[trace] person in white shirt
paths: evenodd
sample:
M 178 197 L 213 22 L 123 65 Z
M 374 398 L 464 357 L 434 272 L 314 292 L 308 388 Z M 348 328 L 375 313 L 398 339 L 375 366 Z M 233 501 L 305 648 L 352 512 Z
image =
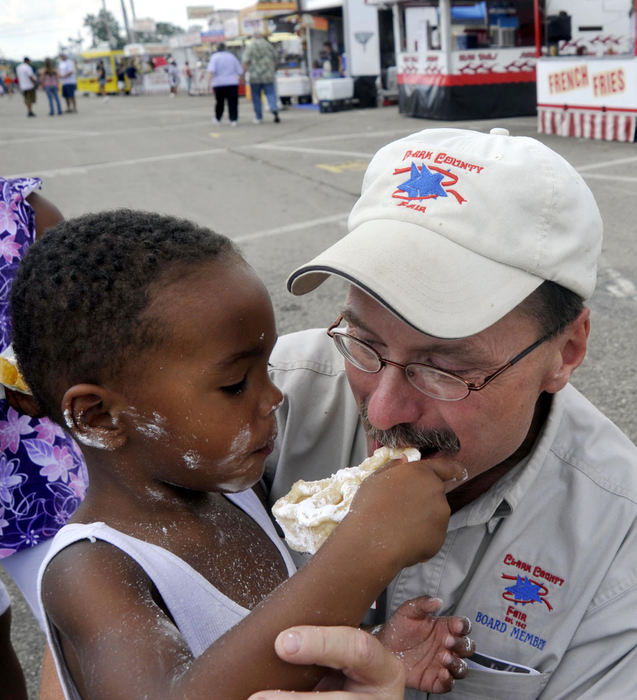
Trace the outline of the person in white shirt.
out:
M 226 100 L 228 104 L 230 126 L 236 126 L 238 122 L 238 94 L 240 77 L 243 73 L 243 67 L 234 54 L 226 50 L 225 44 L 221 42 L 210 58 L 207 69 L 211 76 L 211 83 L 215 96 L 215 115 L 212 120 L 217 124 L 221 124 Z
M 18 80 L 19 88 L 22 92 L 27 110 L 27 117 L 33 117 L 37 116 L 33 111 L 32 107 L 36 100 L 36 91 L 38 84 L 37 78 L 28 57 L 24 57 L 23 62 L 16 67 L 16 76 Z
M 60 53 L 60 61 L 58 65 L 58 71 L 62 88 L 62 93 L 67 105 L 66 113 L 77 112 L 75 93 L 77 87 L 76 80 L 76 69 L 73 60 L 69 58 L 66 53 Z
M 442 128 L 421 131 L 384 146 L 374 155 L 364 177 L 361 196 L 349 216 L 348 235 L 291 274 L 287 287 L 296 295 L 308 293 L 333 274 L 352 285 L 330 328 L 301 331 L 280 338 L 271 357 L 271 379 L 284 393 L 276 447 L 265 463 L 270 503 L 288 492 L 294 481 L 324 478 L 339 467 L 356 465 L 379 445 L 417 447 L 424 456 L 455 459 L 468 470 L 469 480 L 447 494 L 452 513 L 444 545 L 433 559 L 401 571 L 377 606 L 379 623 L 413 595 L 432 595 L 444 599 L 443 613 L 471 618 L 477 650 L 468 672 L 447 697 L 497 700 L 629 698 L 635 696 L 637 581 L 637 447 L 568 382 L 585 357 L 591 319 L 584 301 L 593 294 L 602 246 L 602 221 L 595 199 L 581 176 L 560 156 L 535 139 L 510 136 L 505 128 L 483 132 Z

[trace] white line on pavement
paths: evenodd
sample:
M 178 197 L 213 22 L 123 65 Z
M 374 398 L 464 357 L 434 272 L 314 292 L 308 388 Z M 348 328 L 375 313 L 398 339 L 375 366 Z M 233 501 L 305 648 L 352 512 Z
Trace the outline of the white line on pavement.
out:
M 337 150 L 317 149 L 301 147 L 288 146 L 284 146 L 278 143 L 265 144 L 259 144 L 251 145 L 250 149 L 258 148 L 271 150 L 297 152 L 302 153 L 318 154 L 322 155 L 327 154 L 362 157 L 370 160 L 374 153 L 365 152 Z
M 623 182 L 637 182 L 637 177 L 624 176 L 618 175 L 606 175 L 598 173 L 594 173 L 584 172 L 583 177 L 587 179 L 607 180 Z
M 624 158 L 603 162 L 597 162 L 586 165 L 576 167 L 577 170 L 581 172 L 604 167 L 611 167 L 617 165 L 621 165 L 637 161 L 637 155 L 632 157 Z
M 138 164 L 205 156 L 228 151 L 223 148 L 215 148 L 198 151 L 194 151 L 160 155 L 141 158 L 122 160 L 56 169 L 45 171 L 33 172 L 33 167 L 29 173 L 28 176 L 33 176 L 51 178 L 59 176 L 65 176 L 79 174 L 84 174 L 92 170 L 95 170 L 134 165 Z M 27 175 L 23 173 L 3 176 L 9 178 L 25 177 Z
M 304 221 L 289 225 L 247 234 L 233 238 L 233 242 L 240 243 L 270 237 L 305 229 L 311 228 L 325 224 L 340 221 L 345 221 L 349 215 L 349 212 Z
M 336 141 L 345 139 L 360 138 L 373 138 L 383 136 L 402 136 L 412 132 L 408 129 L 395 129 L 393 130 L 358 132 L 354 133 L 346 132 L 322 136 L 291 139 L 286 139 L 286 144 L 303 143 L 315 143 L 329 141 Z

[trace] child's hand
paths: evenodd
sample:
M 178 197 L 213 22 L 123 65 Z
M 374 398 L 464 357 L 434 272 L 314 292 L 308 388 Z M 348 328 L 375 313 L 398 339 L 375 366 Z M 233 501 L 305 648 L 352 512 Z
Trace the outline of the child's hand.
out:
M 467 672 L 467 665 L 463 658 L 474 654 L 475 646 L 468 636 L 471 626 L 468 618 L 454 616 L 434 617 L 443 603 L 437 598 L 422 597 L 408 601 L 400 606 L 389 620 L 377 634 L 378 639 L 401 658 L 406 667 L 406 685 L 424 692 L 443 693 L 451 691 L 455 679 L 463 678 Z
M 385 554 L 392 559 L 397 568 L 403 568 L 428 559 L 435 555 L 444 542 L 450 511 L 445 494 L 446 487 L 450 481 L 464 479 L 466 472 L 461 465 L 447 458 L 434 458 L 415 462 L 393 461 L 373 474 L 362 483 L 354 499 L 350 510 L 340 527 L 347 523 L 354 524 L 365 534 L 367 544 L 377 556 Z

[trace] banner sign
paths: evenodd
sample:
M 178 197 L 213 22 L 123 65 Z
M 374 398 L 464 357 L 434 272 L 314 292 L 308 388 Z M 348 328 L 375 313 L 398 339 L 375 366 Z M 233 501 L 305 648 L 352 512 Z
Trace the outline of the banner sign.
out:
M 437 50 L 402 53 L 398 55 L 398 82 L 402 84 L 473 85 L 507 83 L 534 82 L 536 78 L 536 60 L 534 50 L 528 47 L 518 48 L 495 48 L 455 51 L 450 54 L 451 66 L 447 65 L 445 53 Z
M 187 6 L 187 19 L 191 20 L 196 19 L 206 19 L 212 15 L 215 11 L 215 6 L 211 5 L 203 6 Z
M 596 108 L 611 108 L 631 110 L 637 110 L 637 58 L 601 58 L 597 60 L 583 57 L 541 59 L 538 63 L 537 80 L 538 104 L 561 106 L 565 105 Z
M 347 0 L 343 6 L 343 13 L 347 71 L 352 77 L 365 76 L 375 76 L 380 74 L 380 53 L 378 11 L 376 6 L 369 5 L 363 0 Z

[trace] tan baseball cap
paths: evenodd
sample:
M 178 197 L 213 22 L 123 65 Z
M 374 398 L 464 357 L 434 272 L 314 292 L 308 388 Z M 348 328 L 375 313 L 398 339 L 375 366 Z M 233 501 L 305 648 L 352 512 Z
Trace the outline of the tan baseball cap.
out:
M 506 129 L 496 128 L 487 133 L 453 128 L 426 129 L 386 145 L 374 155 L 364 177 L 362 192 L 348 219 L 349 234 L 290 275 L 287 288 L 295 295 L 302 295 L 318 287 L 330 274 L 342 277 L 371 295 L 404 321 L 429 335 L 447 338 L 465 337 L 479 332 L 502 318 L 547 279 L 556 282 L 587 299 L 595 288 L 597 261 L 601 250 L 603 225 L 596 201 L 583 179 L 565 159 L 534 138 L 510 136 Z

